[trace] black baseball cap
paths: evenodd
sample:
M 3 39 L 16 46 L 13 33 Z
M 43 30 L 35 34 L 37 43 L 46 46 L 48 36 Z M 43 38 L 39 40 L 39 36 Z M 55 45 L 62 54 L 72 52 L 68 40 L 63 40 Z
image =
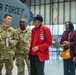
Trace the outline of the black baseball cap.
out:
M 43 22 L 43 17 L 40 15 L 36 15 L 38 16 L 34 17 L 34 21 L 36 19 L 41 22 Z

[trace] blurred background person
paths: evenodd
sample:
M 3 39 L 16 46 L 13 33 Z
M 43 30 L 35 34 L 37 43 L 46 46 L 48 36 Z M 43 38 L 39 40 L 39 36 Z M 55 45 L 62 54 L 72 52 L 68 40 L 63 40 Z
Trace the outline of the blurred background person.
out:
M 75 57 L 74 52 L 74 39 L 76 32 L 74 29 L 73 23 L 69 21 L 68 21 L 66 22 L 65 23 L 65 29 L 66 29 L 63 33 L 60 41 L 61 47 L 63 47 L 65 49 L 70 48 L 70 58 L 66 59 L 63 59 L 63 63 L 64 71 L 64 75 L 75 75 L 75 64 L 73 60 L 74 55 Z M 70 35 L 70 41 L 68 41 L 68 35 Z

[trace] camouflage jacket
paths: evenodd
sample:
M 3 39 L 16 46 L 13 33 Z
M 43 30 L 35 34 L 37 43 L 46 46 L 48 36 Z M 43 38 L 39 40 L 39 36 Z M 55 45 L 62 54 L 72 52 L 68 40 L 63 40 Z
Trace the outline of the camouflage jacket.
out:
M 28 53 L 29 51 L 30 44 L 31 34 L 31 30 L 27 28 L 24 30 L 23 31 L 19 28 L 17 28 L 15 33 L 14 38 L 16 41 L 16 48 L 15 52 L 18 53 Z
M 10 27 L 6 28 L 2 25 L 0 27 L 0 52 L 3 56 L 4 54 L 4 57 L 6 57 L 10 54 L 14 54 L 14 46 L 13 48 L 14 44 L 13 39 L 13 35 L 15 31 L 12 27 L 8 26 Z M 9 44 L 7 48 L 6 44 L 6 38 L 11 38 L 12 41 L 11 44 Z

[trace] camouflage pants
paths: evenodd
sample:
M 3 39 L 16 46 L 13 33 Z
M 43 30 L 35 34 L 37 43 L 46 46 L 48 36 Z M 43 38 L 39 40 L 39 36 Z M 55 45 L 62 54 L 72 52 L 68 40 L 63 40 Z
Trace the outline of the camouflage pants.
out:
M 27 65 L 28 71 L 28 75 L 30 75 L 30 61 L 28 59 L 28 54 L 25 55 L 25 60 Z
M 12 75 L 13 64 L 13 60 L 8 60 L 10 59 L 7 60 L 3 59 L 2 61 L 0 58 L 0 75 L 2 75 L 2 70 L 4 62 L 5 63 L 6 75 Z
M 29 63 L 27 56 L 29 55 L 25 54 L 22 54 L 16 53 L 16 63 L 18 70 L 18 75 L 24 75 L 24 70 L 25 64 L 24 60 L 25 60 L 28 68 L 28 75 L 30 75 L 30 63 L 29 65 L 30 61 Z M 25 73 L 26 73 L 26 72 L 25 71 Z

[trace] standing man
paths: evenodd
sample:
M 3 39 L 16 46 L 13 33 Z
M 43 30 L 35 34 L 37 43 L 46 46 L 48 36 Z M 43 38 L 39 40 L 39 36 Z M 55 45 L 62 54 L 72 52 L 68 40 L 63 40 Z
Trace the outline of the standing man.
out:
M 31 31 L 30 29 L 26 28 L 25 24 L 26 26 L 26 22 L 25 19 L 21 19 L 20 22 L 20 24 L 19 29 L 18 27 L 15 33 L 14 39 L 16 40 L 16 51 L 15 49 L 16 57 L 16 63 L 18 70 L 18 75 L 24 75 L 24 70 L 25 64 L 24 59 L 25 59 L 28 69 L 28 75 L 30 75 L 30 67 L 28 59 L 28 54 L 30 45 Z
M 44 73 L 44 69 L 45 61 L 49 59 L 49 47 L 52 43 L 52 36 L 49 28 L 45 26 L 42 24 L 43 20 L 43 17 L 41 15 L 37 15 L 34 19 L 33 21 L 33 25 L 35 26 L 32 30 L 31 44 L 30 49 L 29 55 L 30 63 L 31 71 L 31 75 L 46 75 Z
M 12 21 L 12 16 L 10 14 L 6 14 L 4 17 L 4 24 L 0 26 L 0 75 L 2 75 L 1 70 L 2 72 L 3 65 L 5 62 L 6 74 L 7 75 L 12 75 L 13 62 L 14 48 L 14 42 L 12 41 L 14 32 L 15 31 L 10 25 Z

